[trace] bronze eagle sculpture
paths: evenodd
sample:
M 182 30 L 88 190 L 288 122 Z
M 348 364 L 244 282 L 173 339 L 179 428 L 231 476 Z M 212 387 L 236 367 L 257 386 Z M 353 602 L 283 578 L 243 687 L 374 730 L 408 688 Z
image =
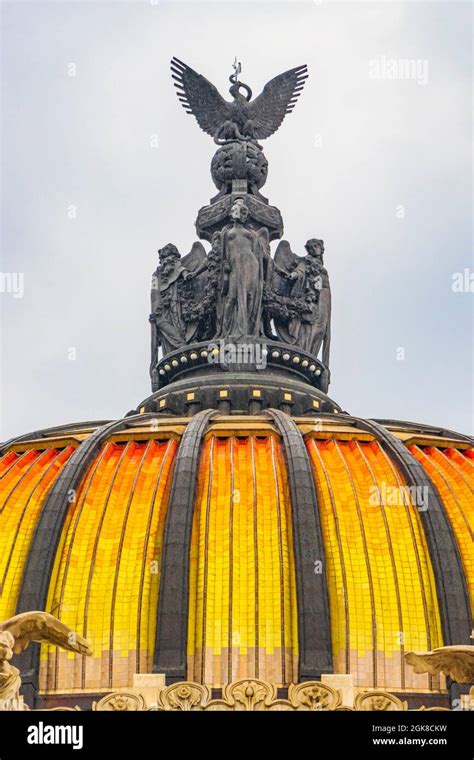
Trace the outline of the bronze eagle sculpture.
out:
M 23 651 L 31 641 L 46 642 L 83 655 L 92 655 L 92 650 L 88 641 L 73 631 L 65 624 L 47 612 L 41 611 L 33 611 L 18 614 L 5 621 L 0 622 L 0 636 L 11 635 L 11 649 L 13 653 L 17 654 Z M 6 640 L 1 639 L 3 645 L 6 646 Z M 11 653 L 4 658 L 10 660 Z
M 298 66 L 275 77 L 267 83 L 259 96 L 252 100 L 252 91 L 249 86 L 238 80 L 241 64 L 233 63 L 235 73 L 229 77 L 231 84 L 229 91 L 233 98 L 231 102 L 224 99 L 212 83 L 174 56 L 171 61 L 172 75 L 179 99 L 187 113 L 195 115 L 201 129 L 211 135 L 217 144 L 233 139 L 242 140 L 250 139 L 257 140 L 269 137 L 280 127 L 287 113 L 292 111 L 303 88 L 308 74 L 306 65 Z
M 83 655 L 92 656 L 92 650 L 89 642 L 51 614 L 41 611 L 32 611 L 18 614 L 7 620 L 0 622 L 0 702 L 8 706 L 0 709 L 18 709 L 19 690 L 21 685 L 20 671 L 9 662 L 14 654 L 18 654 L 28 647 L 30 642 L 46 642 L 70 651 Z

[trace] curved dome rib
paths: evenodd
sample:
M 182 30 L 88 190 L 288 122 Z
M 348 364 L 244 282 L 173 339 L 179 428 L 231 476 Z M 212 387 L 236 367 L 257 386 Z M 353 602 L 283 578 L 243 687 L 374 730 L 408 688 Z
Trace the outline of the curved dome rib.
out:
M 161 567 L 161 573 L 153 672 L 165 674 L 168 680 L 186 679 L 187 661 L 186 662 L 189 594 L 189 553 L 199 461 L 199 453 L 202 439 L 211 418 L 216 412 L 212 410 L 205 410 L 198 413 L 190 420 L 182 437 L 176 460 L 169 499 L 165 528 Z
M 406 672 L 403 656 L 405 646 L 423 650 L 428 643 L 441 644 L 441 631 L 433 580 L 419 519 L 413 504 L 404 500 L 391 506 L 377 490 L 387 488 L 398 495 L 403 484 L 377 439 L 359 440 L 357 436 L 350 440 L 320 439 L 317 432 L 308 434 L 306 441 L 312 461 L 320 499 L 321 517 L 327 557 L 327 568 L 332 618 L 332 644 L 336 673 L 352 673 L 357 686 L 375 688 L 388 684 L 393 689 L 427 688 L 427 678 L 418 676 L 416 684 L 410 672 Z
M 421 464 L 402 442 L 388 430 L 372 420 L 357 419 L 360 428 L 372 431 L 381 442 L 404 477 L 407 484 L 412 487 L 425 489 L 428 494 L 428 508 L 419 511 L 429 549 L 435 577 L 442 626 L 444 645 L 469 644 L 472 627 L 472 617 L 467 586 L 458 546 L 441 498 L 435 485 Z
M 43 505 L 25 566 L 16 610 L 17 614 L 32 610 L 45 610 L 50 580 L 64 523 L 70 504 L 71 489 L 77 491 L 85 474 L 92 463 L 105 439 L 114 432 L 130 424 L 135 416 L 108 423 L 94 432 L 90 437 L 80 444 L 70 457 L 61 474 L 52 487 Z M 38 677 L 40 646 L 31 646 L 19 655 L 18 661 L 22 675 L 23 691 L 26 701 L 32 704 L 39 685 Z M 153 417 L 153 415 L 135 415 L 141 420 Z
M 166 436 L 156 440 L 136 441 L 133 436 L 127 441 L 107 440 L 80 486 L 75 502 L 71 505 L 63 530 L 64 539 L 57 553 L 48 594 L 48 610 L 54 610 L 63 622 L 84 634 L 91 643 L 93 654 L 87 658 L 70 658 L 51 647 L 44 646 L 41 653 L 40 692 L 99 691 L 127 686 L 135 673 L 150 672 L 154 647 L 159 578 L 159 564 L 172 469 L 177 445 L 174 437 Z
M 465 573 L 471 601 L 471 607 L 474 608 L 474 561 L 473 550 L 474 518 L 471 507 L 474 494 L 474 466 L 469 459 L 453 449 L 445 449 L 441 450 L 435 447 L 424 447 L 409 445 L 409 449 L 412 455 L 421 463 L 440 494 L 457 542 Z
M 296 572 L 298 619 L 299 658 L 298 671 L 299 680 L 318 680 L 322 673 L 333 673 L 330 617 L 323 544 L 317 495 L 312 475 L 311 462 L 300 431 L 290 416 L 279 410 L 271 409 L 267 413 L 274 421 L 282 437 L 288 471 L 293 522 L 293 538 Z M 319 573 L 315 572 L 315 561 L 321 562 L 323 571 Z

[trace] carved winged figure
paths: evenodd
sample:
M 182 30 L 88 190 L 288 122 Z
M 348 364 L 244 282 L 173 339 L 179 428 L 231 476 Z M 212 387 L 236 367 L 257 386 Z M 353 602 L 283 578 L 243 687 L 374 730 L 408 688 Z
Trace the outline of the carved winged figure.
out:
M 407 663 L 413 667 L 415 673 L 427 673 L 432 675 L 436 675 L 442 673 L 452 678 L 456 683 L 467 683 L 472 684 L 474 681 L 474 646 L 470 645 L 451 645 L 438 648 L 428 652 L 421 653 L 413 652 L 409 652 L 405 654 L 405 659 Z
M 163 356 L 186 344 L 196 336 L 199 319 L 192 314 L 192 305 L 199 302 L 203 296 L 207 279 L 207 254 L 201 242 L 197 241 L 193 245 L 189 254 L 182 258 L 175 244 L 169 243 L 158 251 L 160 263 L 152 277 L 150 322 L 152 326 L 151 355 L 150 372 L 154 385 L 157 381 L 156 374 L 156 366 L 158 359 L 158 348 L 162 348 Z
M 280 127 L 286 115 L 292 111 L 303 88 L 308 74 L 306 65 L 302 65 L 289 70 L 275 77 L 267 83 L 259 96 L 252 100 L 252 89 L 237 78 L 241 70 L 241 64 L 234 63 L 235 73 L 230 76 L 231 86 L 229 90 L 233 100 L 229 102 L 222 97 L 215 86 L 203 76 L 174 56 L 171 62 L 171 69 L 179 99 L 186 111 L 195 116 L 201 129 L 212 136 L 218 145 L 230 139 L 250 139 L 257 140 L 269 137 Z
M 31 641 L 51 643 L 64 649 L 84 655 L 92 655 L 92 650 L 89 642 L 51 614 L 41 611 L 33 611 L 19 614 L 7 620 L 0 623 L 0 699 L 4 705 L 8 701 L 17 698 L 21 682 L 19 670 L 9 663 L 13 655 L 25 650 Z
M 303 257 L 299 256 L 292 251 L 289 242 L 284 240 L 280 242 L 275 253 L 274 290 L 279 296 L 301 305 L 298 309 L 299 313 L 289 319 L 281 318 L 274 318 L 276 332 L 281 341 L 295 345 L 317 357 L 322 347 L 322 361 L 327 368 L 329 364 L 331 309 L 331 294 L 328 274 L 323 262 L 324 250 L 324 241 L 312 238 L 305 245 L 307 255 Z M 282 276 L 282 272 L 286 274 L 286 280 Z

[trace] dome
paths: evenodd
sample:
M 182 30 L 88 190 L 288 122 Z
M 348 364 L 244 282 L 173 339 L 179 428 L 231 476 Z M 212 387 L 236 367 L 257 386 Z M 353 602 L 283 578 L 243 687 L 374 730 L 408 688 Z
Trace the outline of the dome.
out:
M 467 437 L 428 426 L 387 420 L 375 422 L 333 412 L 294 417 L 281 410 L 263 410 L 258 414 L 232 415 L 205 408 L 188 418 L 143 411 L 114 422 L 85 423 L 44 430 L 8 442 L 1 457 L 0 565 L 3 581 L 0 620 L 23 610 L 46 609 L 90 641 L 94 656 L 84 657 L 46 644 L 23 653 L 23 685 L 35 690 L 43 706 L 83 700 L 131 685 L 135 673 L 165 672 L 170 682 L 182 678 L 216 689 L 243 678 L 263 679 L 281 688 L 325 673 L 352 674 L 356 687 L 377 688 L 439 704 L 448 703 L 445 677 L 417 674 L 404 662 L 404 652 L 430 650 L 460 638 L 470 626 L 468 601 L 463 594 L 467 585 L 472 605 L 474 581 L 471 534 L 472 527 L 473 449 Z
M 276 76 L 252 103 L 250 87 L 238 80 L 241 65 L 235 62 L 230 92 L 235 101 L 214 107 L 218 90 L 176 57 L 171 64 L 180 100 L 219 147 L 211 167 L 219 192 L 198 214 L 195 225 L 198 238 L 184 257 L 173 242 L 162 246 L 151 286 L 151 394 L 121 418 L 71 424 L 24 434 L 0 445 L 0 634 L 3 638 L 3 663 L 16 710 L 22 707 L 16 683 L 30 708 L 83 707 L 132 704 L 161 709 L 233 709 L 236 703 L 268 709 L 448 709 L 463 702 L 462 685 L 443 674 L 455 671 L 425 662 L 438 648 L 470 646 L 474 589 L 473 530 L 474 447 L 470 437 L 430 425 L 389 419 L 377 420 L 355 417 L 330 396 L 331 289 L 323 239 L 308 238 L 303 256 L 295 253 L 288 240 L 280 240 L 273 253 L 269 243 L 283 236 L 283 216 L 260 192 L 268 172 L 260 141 L 270 136 L 294 107 L 308 76 L 304 65 Z M 22 642 L 38 641 L 18 655 L 19 675 L 7 662 L 13 627 L 23 623 Z M 463 685 L 469 676 L 456 664 Z

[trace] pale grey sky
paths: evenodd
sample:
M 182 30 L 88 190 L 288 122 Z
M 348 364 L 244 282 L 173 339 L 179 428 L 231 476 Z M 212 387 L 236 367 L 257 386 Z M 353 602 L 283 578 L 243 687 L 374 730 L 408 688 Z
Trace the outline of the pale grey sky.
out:
M 453 272 L 473 271 L 471 228 L 471 3 L 448 2 L 156 2 L 4 2 L 2 6 L 2 272 L 24 273 L 24 297 L 2 292 L 1 438 L 71 421 L 120 417 L 149 394 L 149 281 L 156 264 L 156 249 L 171 240 L 186 254 L 195 238 L 196 211 L 216 193 L 208 171 L 215 144 L 179 106 L 170 78 L 169 59 L 175 55 L 206 76 L 226 95 L 234 55 L 243 63 L 242 77 L 257 95 L 266 81 L 288 68 L 307 62 L 311 74 L 296 108 L 264 146 L 270 176 L 263 192 L 282 211 L 286 237 L 300 254 L 308 237 L 323 237 L 333 293 L 332 366 L 331 396 L 354 415 L 415 420 L 469 432 L 472 426 L 472 293 L 452 291 Z M 384 60 L 419 59 L 419 78 L 373 79 L 370 71 Z M 149 143 L 155 133 L 160 141 L 157 150 Z M 77 207 L 76 219 L 67 217 L 70 206 Z M 401 347 L 406 358 L 396 359 Z

